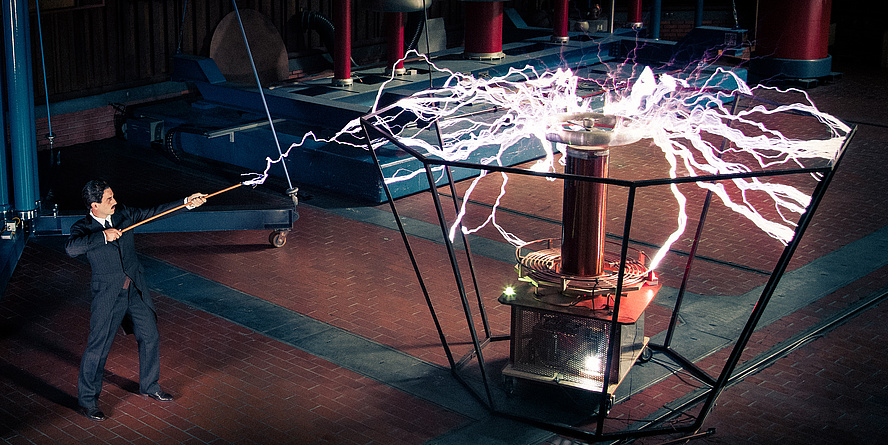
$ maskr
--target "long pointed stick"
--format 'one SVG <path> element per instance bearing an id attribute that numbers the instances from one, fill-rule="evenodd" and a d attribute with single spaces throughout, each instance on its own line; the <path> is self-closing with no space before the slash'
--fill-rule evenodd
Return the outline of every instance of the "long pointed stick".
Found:
<path id="1" fill-rule="evenodd" d="M 125 232 L 141 225 L 152 221 L 187 206 L 191 202 L 188 202 L 149 218 L 132 225 L 121 230 L 121 232 Z M 234 189 L 242 185 L 242 182 L 218 191 L 208 195 L 204 196 L 204 200 L 209 198 Z"/>

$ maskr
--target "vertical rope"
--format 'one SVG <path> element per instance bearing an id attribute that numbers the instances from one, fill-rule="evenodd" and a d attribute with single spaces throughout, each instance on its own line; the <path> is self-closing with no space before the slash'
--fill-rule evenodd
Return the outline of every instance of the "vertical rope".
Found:
<path id="1" fill-rule="evenodd" d="M 182 43 L 184 38 L 185 16 L 186 18 L 187 6 L 188 2 L 185 0 L 182 11 L 182 15 L 180 20 L 178 37 L 176 53 L 181 55 L 182 49 Z"/>
<path id="2" fill-rule="evenodd" d="M 58 161 L 53 150 L 53 145 L 54 135 L 52 131 L 52 126 L 47 79 L 46 72 L 46 68 L 44 50 L 44 45 L 42 33 L 42 24 L 39 0 L 35 0 L 36 11 L 36 15 L 38 26 L 38 32 L 41 60 L 41 65 L 43 76 L 43 80 L 45 96 L 47 120 L 48 124 L 48 133 L 46 136 L 49 142 L 50 147 L 51 163 L 54 164 Z"/>
<path id="3" fill-rule="evenodd" d="M 428 12 L 428 5 L 426 4 L 426 0 L 423 0 L 423 11 L 425 36 L 427 55 L 431 50 L 430 41 L 430 37 Z M 428 68 L 428 73 L 429 87 L 430 89 L 434 87 L 432 70 L 430 61 L 428 57 L 426 57 L 426 60 Z"/>
<path id="4" fill-rule="evenodd" d="M 290 189 L 292 190 L 293 187 L 280 145 L 280 144 L 268 106 L 265 96 L 258 74 L 252 55 L 240 14 L 235 0 L 231 0 L 243 38 L 246 49 L 263 105 L 275 142 L 283 169 Z"/>

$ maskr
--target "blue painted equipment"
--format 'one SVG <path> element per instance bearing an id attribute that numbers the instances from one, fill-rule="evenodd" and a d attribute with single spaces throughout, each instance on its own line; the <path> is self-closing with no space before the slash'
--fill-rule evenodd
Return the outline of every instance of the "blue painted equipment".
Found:
<path id="1" fill-rule="evenodd" d="M 37 172 L 36 133 L 33 99 L 34 95 L 31 65 L 28 14 L 25 2 L 3 1 L 4 27 L 6 63 L 6 94 L 9 113 L 7 115 L 11 145 L 11 155 L 10 162 L 13 180 L 13 192 L 15 208 L 19 217 L 26 220 L 32 219 L 36 215 L 37 203 L 40 199 Z M 0 174 L 5 175 L 5 170 Z"/>
<path id="2" fill-rule="evenodd" d="M 264 99 L 253 87 L 226 81 L 211 59 L 193 56 L 177 56 L 174 79 L 192 82 L 201 97 L 135 108 L 126 132 L 131 141 L 144 143 L 146 136 L 172 155 L 187 154 L 223 162 L 258 172 L 264 171 L 266 157 L 278 159 L 277 147 L 263 108 L 266 102 L 282 149 L 301 143 L 309 131 L 321 139 L 329 139 L 348 124 L 371 111 L 383 82 L 388 81 L 381 99 L 388 103 L 424 90 L 441 87 L 448 77 L 447 73 L 433 71 L 424 60 L 405 61 L 406 75 L 393 77 L 386 76 L 384 66 L 353 71 L 354 84 L 347 87 L 333 86 L 328 78 L 295 82 L 263 89 Z M 511 68 L 535 67 L 539 72 L 560 68 L 569 68 L 583 77 L 605 79 L 631 52 L 637 63 L 649 63 L 661 72 L 681 71 L 667 61 L 684 64 L 715 47 L 724 49 L 726 41 L 737 48 L 743 43 L 743 30 L 706 28 L 696 36 L 700 43 L 684 42 L 640 41 L 634 35 L 596 34 L 580 36 L 564 45 L 551 43 L 544 37 L 503 45 L 504 58 L 496 60 L 465 60 L 461 47 L 434 54 L 430 59 L 438 67 L 483 78 L 506 76 Z M 378 203 L 386 199 L 376 168 L 362 141 L 355 139 L 354 145 L 308 141 L 293 149 L 284 161 L 290 176 L 299 184 L 328 190 L 362 200 Z M 422 165 L 402 151 L 389 145 L 376 149 L 382 170 L 388 179 L 397 171 L 418 169 Z M 514 165 L 541 157 L 545 152 L 538 142 L 530 141 L 507 154 L 506 165 Z M 426 181 L 418 179 L 391 184 L 390 191 L 397 198 L 427 189 Z M 475 173 L 468 170 L 454 169 L 455 180 L 463 179 Z M 495 154 L 498 147 L 489 147 L 474 154 L 479 158 Z M 162 140 L 148 133 L 162 124 L 165 136 Z M 715 72 L 715 67 L 703 67 L 704 78 Z M 282 168 L 272 165 L 272 175 L 281 175 Z M 745 70 L 733 69 L 741 79 L 745 79 Z M 641 44 L 644 51 L 634 51 Z"/>

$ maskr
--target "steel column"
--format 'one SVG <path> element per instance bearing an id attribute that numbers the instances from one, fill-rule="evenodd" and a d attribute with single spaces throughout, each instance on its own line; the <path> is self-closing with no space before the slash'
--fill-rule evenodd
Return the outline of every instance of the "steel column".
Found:
<path id="1" fill-rule="evenodd" d="M 0 90 L 0 220 L 6 219 L 10 210 L 9 181 L 7 174 L 8 168 L 6 153 L 7 151 L 6 124 L 4 108 L 4 101 L 2 100 L 5 95 Z"/>
<path id="2" fill-rule="evenodd" d="M 6 90 L 7 94 L 9 134 L 11 145 L 11 166 L 13 185 L 14 205 L 19 217 L 25 220 L 29 220 L 36 216 L 37 203 L 39 199 L 39 190 L 37 172 L 36 131 L 33 97 L 33 83 L 31 69 L 30 44 L 28 20 L 28 11 L 26 2 L 11 0 L 3 0 L 3 24 L 5 41 L 6 69 Z"/>
<path id="3" fill-rule="evenodd" d="M 654 0 L 651 7 L 650 24 L 651 34 L 651 38 L 659 40 L 660 38 L 661 19 L 662 11 L 662 0 Z"/>
<path id="4" fill-rule="evenodd" d="M 704 0 L 697 0 L 696 5 L 695 11 L 694 28 L 702 26 L 704 9 Z"/>

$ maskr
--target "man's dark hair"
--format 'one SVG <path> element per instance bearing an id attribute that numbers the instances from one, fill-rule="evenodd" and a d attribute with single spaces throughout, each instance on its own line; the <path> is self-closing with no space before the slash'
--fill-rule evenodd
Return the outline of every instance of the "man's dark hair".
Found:
<path id="1" fill-rule="evenodd" d="M 105 190 L 111 186 L 104 180 L 100 179 L 95 179 L 86 183 L 82 190 L 82 198 L 87 209 L 90 210 L 92 203 L 101 203 Z"/>

